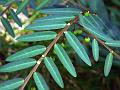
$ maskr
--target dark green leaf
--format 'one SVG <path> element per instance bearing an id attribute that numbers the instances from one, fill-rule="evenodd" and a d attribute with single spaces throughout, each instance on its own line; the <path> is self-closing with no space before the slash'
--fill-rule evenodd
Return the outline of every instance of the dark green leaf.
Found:
<path id="1" fill-rule="evenodd" d="M 93 56 L 96 62 L 97 60 L 98 62 L 99 56 L 99 48 L 98 43 L 95 38 L 92 42 L 92 50 Z"/>
<path id="2" fill-rule="evenodd" d="M 36 64 L 36 60 L 31 58 L 26 58 L 24 59 L 20 59 L 17 61 L 11 62 L 0 67 L 0 72 L 11 72 L 20 70 L 31 67 L 32 66 Z"/>
<path id="3" fill-rule="evenodd" d="M 59 14 L 65 15 L 63 14 L 68 15 L 77 15 L 82 11 L 80 9 L 74 8 L 53 8 L 51 9 L 44 9 L 40 10 L 41 13 L 52 14 L 56 14 L 61 15 Z"/>
<path id="4" fill-rule="evenodd" d="M 106 58 L 105 62 L 104 71 L 104 75 L 107 77 L 108 76 L 112 66 L 113 60 L 113 54 L 111 53 L 109 53 Z"/>
<path id="5" fill-rule="evenodd" d="M 53 78 L 56 82 L 61 88 L 64 88 L 64 86 L 62 78 L 59 72 L 57 67 L 51 58 L 47 57 L 45 57 L 44 61 L 45 65 Z"/>
<path id="6" fill-rule="evenodd" d="M 65 51 L 62 47 L 61 45 L 57 44 L 55 44 L 54 49 L 61 62 L 71 75 L 75 77 L 77 76 L 75 69 L 69 57 Z"/>
<path id="7" fill-rule="evenodd" d="M 16 13 L 18 14 L 24 10 L 24 9 L 28 4 L 30 0 L 24 0 L 19 6 Z"/>
<path id="8" fill-rule="evenodd" d="M 86 16 L 81 15 L 83 14 L 79 14 L 79 21 L 80 25 L 82 25 L 87 31 L 96 36 L 105 41 L 111 41 L 113 39 L 111 38 L 107 35 L 106 35 L 101 31 L 100 30 L 99 28 L 101 28 L 96 26 L 91 22 L 93 21 L 89 21 L 91 20 Z M 94 20 L 93 22 L 95 23 Z"/>
<path id="9" fill-rule="evenodd" d="M 6 4 L 5 3 L 6 6 L 14 2 L 16 0 L 6 0 Z M 4 1 L 5 1 L 5 0 L 4 0 Z"/>
<path id="10" fill-rule="evenodd" d="M 52 0 L 42 0 L 42 1 L 36 8 L 36 10 L 38 10 L 42 8 Z"/>
<path id="11" fill-rule="evenodd" d="M 57 34 L 55 33 L 57 32 L 48 31 L 44 31 L 42 32 L 37 32 L 30 34 L 24 35 L 17 38 L 18 41 L 27 41 L 25 42 L 37 41 L 50 40 L 55 38 Z"/>
<path id="12" fill-rule="evenodd" d="M 9 80 L 2 83 L 0 83 L 0 90 L 13 90 L 19 87 L 24 83 L 24 79 L 20 78 L 14 78 L 16 79 Z"/>
<path id="13" fill-rule="evenodd" d="M 72 15 L 50 15 L 46 17 L 45 17 L 35 20 L 35 22 L 47 22 L 50 21 L 48 22 L 52 21 L 56 21 L 63 22 L 72 20 L 76 17 Z"/>
<path id="14" fill-rule="evenodd" d="M 38 55 L 42 53 L 46 50 L 46 47 L 41 45 L 37 45 L 29 47 L 17 52 L 14 54 L 10 56 L 5 60 L 7 61 L 14 61 L 20 59 L 31 57 Z"/>
<path id="15" fill-rule="evenodd" d="M 26 27 L 26 29 L 36 30 L 40 31 L 41 30 L 46 30 L 59 29 L 63 28 L 67 25 L 66 24 L 65 22 L 51 21 L 48 21 L 50 22 L 43 22 L 39 23 L 39 22 L 32 24 Z"/>
<path id="16" fill-rule="evenodd" d="M 75 51 L 81 58 L 84 62 L 90 66 L 91 66 L 91 62 L 84 48 L 84 47 L 77 38 L 72 32 L 68 31 L 69 32 L 65 32 L 65 37 L 66 35 L 67 40 L 71 46 Z"/>
<path id="17" fill-rule="evenodd" d="M 120 47 L 120 41 L 117 41 L 113 40 L 115 41 L 112 40 L 110 41 L 105 42 L 105 44 L 111 46 L 116 47 Z"/>
<path id="18" fill-rule="evenodd" d="M 2 17 L 1 20 L 2 23 L 6 29 L 10 36 L 11 35 L 13 37 L 15 37 L 14 31 L 13 31 L 12 27 L 9 22 L 6 18 Z"/>
<path id="19" fill-rule="evenodd" d="M 47 86 L 46 82 L 41 74 L 37 72 L 36 71 L 33 75 L 35 82 L 37 86 L 38 90 L 49 90 L 48 86 Z"/>
<path id="20" fill-rule="evenodd" d="M 21 27 L 22 27 L 22 24 L 16 13 L 12 10 L 14 9 L 9 9 L 9 12 L 14 21 Z"/>

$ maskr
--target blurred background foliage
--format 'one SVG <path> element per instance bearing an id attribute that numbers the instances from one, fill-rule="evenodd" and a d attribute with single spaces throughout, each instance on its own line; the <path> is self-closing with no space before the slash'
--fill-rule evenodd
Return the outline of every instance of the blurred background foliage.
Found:
<path id="1" fill-rule="evenodd" d="M 62 41 L 59 41 L 63 47 L 67 49 L 71 57 L 73 63 L 76 69 L 77 74 L 78 76 L 77 78 L 73 78 L 73 77 L 69 75 L 62 65 L 56 59 L 56 63 L 59 68 L 60 71 L 63 78 L 64 84 L 65 82 L 65 86 L 64 90 L 120 90 L 120 61 L 118 60 L 114 60 L 112 69 L 110 74 L 106 79 L 103 74 L 104 61 L 106 54 L 107 50 L 101 48 L 100 51 L 101 57 L 99 63 L 97 62 L 98 63 L 92 62 L 96 64 L 91 67 L 89 67 L 83 63 L 79 57 L 75 54 L 73 52 L 70 47 L 65 44 L 65 40 L 60 40 Z M 85 7 L 89 8 L 91 11 L 97 13 L 106 23 L 109 28 L 111 28 L 111 30 L 107 31 L 107 33 L 116 38 L 120 40 L 120 0 L 71 0 L 69 1 L 74 1 Z M 18 42 L 7 34 L 5 31 L 5 30 L 1 23 L 0 24 L 0 65 L 7 63 L 6 61 L 5 63 L 5 58 L 19 50 L 20 50 L 29 46 L 39 44 L 43 44 L 47 46 L 50 41 L 46 42 L 38 42 L 30 43 Z M 7 17 L 9 20 L 16 33 L 16 37 L 27 33 L 31 33 L 31 31 L 23 30 L 27 23 L 27 25 L 31 22 L 36 18 L 45 16 L 46 15 L 39 13 L 36 9 L 35 11 L 36 6 L 43 0 L 30 0 L 30 2 L 29 4 L 19 16 L 23 24 L 23 27 L 19 28 L 11 19 L 8 12 L 7 11 L 4 15 L 5 17 L 7 13 Z M 38 71 L 40 71 L 45 78 L 51 90 L 62 90 L 57 86 L 47 70 L 44 65 L 41 65 L 41 66 Z M 31 68 L 30 69 L 24 70 L 18 71 L 20 72 L 8 73 L 0 73 L 0 82 L 1 82 L 5 80 L 10 79 L 14 77 L 19 77 L 17 76 L 25 77 L 29 72 Z M 63 4 L 64 0 L 53 0 L 53 2 L 48 4 L 46 7 L 52 8 L 53 7 L 62 7 L 58 4 L 60 3 Z M 37 90 L 33 80 L 30 80 L 28 85 L 26 86 L 25 90 Z M 91 49 L 89 46 L 90 38 L 84 36 L 85 38 L 82 42 L 88 47 L 89 55 L 91 54 Z M 74 6 L 70 3 L 68 3 L 62 6 L 63 7 L 68 7 L 66 6 L 72 7 L 76 7 L 78 6 Z M 12 4 L 12 6 L 14 9 L 18 7 L 16 6 L 19 5 L 19 2 L 15 2 L 17 3 Z M 3 5 L 0 5 L 0 12 L 1 12 L 5 9 L 5 5 L 3 8 Z M 80 34 L 81 36 L 82 31 L 77 33 L 75 31 L 74 34 L 78 35 L 78 39 Z M 0 0 L 0 3 L 4 4 L 5 0 Z M 50 53 L 51 56 L 55 57 L 54 53 Z M 119 54 L 120 53 L 119 51 L 116 47 L 116 51 L 117 49 Z M 36 57 L 37 58 L 40 56 Z"/>

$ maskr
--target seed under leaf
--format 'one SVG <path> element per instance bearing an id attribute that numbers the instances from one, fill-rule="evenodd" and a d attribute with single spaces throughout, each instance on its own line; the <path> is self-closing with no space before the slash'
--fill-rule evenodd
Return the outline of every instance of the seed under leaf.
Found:
<path id="1" fill-rule="evenodd" d="M 64 88 L 64 84 L 62 78 L 58 69 L 54 62 L 53 62 L 52 58 L 46 57 L 45 56 L 44 63 L 51 75 L 58 85 L 62 88 Z"/>
<path id="2" fill-rule="evenodd" d="M 104 71 L 104 75 L 107 77 L 109 74 L 112 66 L 113 60 L 113 54 L 111 53 L 109 53 L 106 58 L 105 62 Z"/>
<path id="3" fill-rule="evenodd" d="M 13 90 L 18 88 L 24 83 L 24 79 L 20 78 L 16 78 L 14 79 L 9 80 L 2 82 L 4 83 L 0 83 L 0 90 Z"/>
<path id="4" fill-rule="evenodd" d="M 46 82 L 41 74 L 37 72 L 34 72 L 33 77 L 37 86 L 38 90 L 49 90 L 48 86 L 47 86 Z"/>
<path id="5" fill-rule="evenodd" d="M 84 16 L 90 16 L 91 15 L 89 11 L 88 11 L 84 13 Z"/>
<path id="6" fill-rule="evenodd" d="M 92 50 L 93 56 L 96 62 L 97 60 L 98 62 L 99 56 L 99 46 L 97 41 L 96 40 L 95 38 L 92 42 Z"/>

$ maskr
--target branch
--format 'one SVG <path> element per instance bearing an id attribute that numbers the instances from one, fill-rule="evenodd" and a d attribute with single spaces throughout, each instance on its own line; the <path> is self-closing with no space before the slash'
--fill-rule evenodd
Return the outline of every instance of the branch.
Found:
<path id="1" fill-rule="evenodd" d="M 1 17 L 4 13 L 6 13 L 8 9 L 13 5 L 11 4 L 7 5 L 9 6 L 0 14 Z"/>
<path id="2" fill-rule="evenodd" d="M 115 55 L 120 61 L 120 55 L 116 53 L 113 49 L 106 45 L 105 42 L 98 38 L 92 34 L 89 33 L 85 30 L 83 31 L 89 36 L 96 39 L 96 40 L 108 50 L 110 50 L 108 51 L 114 54 L 112 55 Z M 80 24 L 77 23 L 77 25 L 81 26 L 80 25 Z"/>
<path id="3" fill-rule="evenodd" d="M 24 90 L 24 88 L 32 76 L 35 71 L 36 73 L 37 68 L 38 68 L 42 61 L 48 54 L 52 48 L 57 42 L 63 34 L 66 30 L 67 31 L 70 26 L 75 22 L 76 22 L 77 19 L 78 21 L 78 17 L 75 17 L 75 19 L 69 23 L 68 23 L 64 29 L 59 32 L 55 39 L 51 42 L 42 56 L 38 59 L 37 63 L 33 68 L 26 78 L 25 79 L 24 83 L 20 88 L 19 90 Z"/>

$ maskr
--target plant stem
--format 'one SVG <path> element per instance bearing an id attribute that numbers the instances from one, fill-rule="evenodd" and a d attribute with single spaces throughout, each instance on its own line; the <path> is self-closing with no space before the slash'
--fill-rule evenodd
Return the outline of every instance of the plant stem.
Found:
<path id="1" fill-rule="evenodd" d="M 9 6 L 0 14 L 1 17 L 4 13 L 6 13 L 8 9 L 13 5 L 11 4 L 7 5 Z"/>
<path id="2" fill-rule="evenodd" d="M 114 54 L 112 55 L 115 55 L 120 61 L 120 55 L 116 53 L 113 49 L 106 45 L 105 42 L 98 38 L 92 34 L 89 33 L 85 30 L 83 31 L 89 36 L 96 39 L 96 40 L 108 50 L 110 50 L 108 51 Z M 80 24 L 77 23 L 77 25 L 81 26 L 80 25 Z"/>
<path id="3" fill-rule="evenodd" d="M 120 61 L 120 55 L 116 53 L 113 49 L 106 45 L 105 42 L 98 38 L 94 35 L 90 33 L 84 29 L 84 32 L 89 36 L 96 39 L 96 40 L 108 50 L 110 50 L 108 51 L 114 54 L 112 55 L 115 55 Z M 78 22 L 77 25 L 81 27 L 81 26 Z"/>
<path id="4" fill-rule="evenodd" d="M 57 42 L 63 34 L 64 32 L 68 30 L 68 29 L 78 18 L 77 16 L 74 20 L 67 24 L 65 28 L 59 32 L 55 39 L 51 42 L 42 56 L 38 59 L 37 63 L 33 68 L 25 79 L 24 83 L 20 88 L 19 90 L 24 90 L 24 88 L 32 76 L 34 72 L 36 72 L 37 69 L 41 63 L 44 58 L 45 57 L 46 57 L 52 48 Z"/>
<path id="5" fill-rule="evenodd" d="M 102 45 L 107 49 L 110 50 L 108 51 L 114 54 L 112 55 L 115 55 L 120 61 L 120 55 L 116 53 L 113 49 L 106 45 L 105 42 L 96 37 L 92 35 L 89 35 L 94 38 Z"/>

